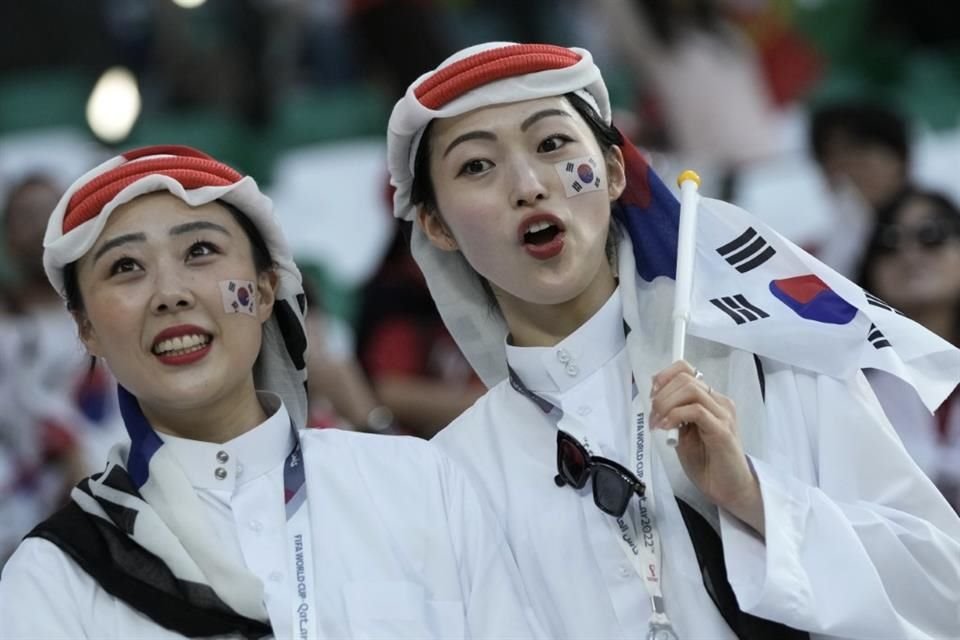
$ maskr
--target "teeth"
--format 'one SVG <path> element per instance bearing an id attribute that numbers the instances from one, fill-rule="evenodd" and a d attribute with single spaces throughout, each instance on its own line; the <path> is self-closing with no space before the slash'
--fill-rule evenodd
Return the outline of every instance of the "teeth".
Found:
<path id="1" fill-rule="evenodd" d="M 190 350 L 194 350 L 207 344 L 210 340 L 209 336 L 196 334 L 192 334 L 164 340 L 154 346 L 153 352 L 158 355 L 171 352 Z"/>
<path id="2" fill-rule="evenodd" d="M 540 221 L 532 224 L 528 227 L 526 233 L 533 233 L 541 231 L 549 228 L 554 225 L 544 221 Z"/>

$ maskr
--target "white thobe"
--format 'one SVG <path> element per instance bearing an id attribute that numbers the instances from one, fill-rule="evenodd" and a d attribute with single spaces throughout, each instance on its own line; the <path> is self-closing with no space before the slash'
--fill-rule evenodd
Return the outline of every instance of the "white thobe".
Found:
<path id="1" fill-rule="evenodd" d="M 406 437 L 373 436 L 330 429 L 300 431 L 306 469 L 316 600 L 321 636 L 328 638 L 481 638 L 530 637 L 530 610 L 502 533 L 459 471 L 429 443 Z M 295 442 L 286 411 L 282 406 L 266 423 L 222 445 L 162 436 L 200 497 L 209 524 L 220 540 L 222 553 L 245 565 L 264 584 L 264 603 L 277 638 L 291 638 L 294 600 L 283 494 L 283 466 Z M 32 537 L 23 542 L 4 569 L 0 585 L 0 635 L 5 638 L 180 638 L 108 593 L 51 542 Z"/>
<path id="2" fill-rule="evenodd" d="M 763 493 L 766 540 L 722 509 L 718 515 L 728 577 L 743 611 L 812 632 L 813 637 L 886 638 L 960 638 L 960 521 L 903 449 L 862 375 L 851 384 L 765 361 L 767 429 L 761 454 L 751 458 Z M 556 486 L 556 425 L 506 381 L 497 385 L 434 440 L 470 471 L 505 523 L 507 535 L 537 614 L 554 638 L 643 638 L 651 611 L 646 590 L 611 528 L 610 517 L 595 507 L 589 483 L 582 491 Z M 586 430 L 593 448 L 629 467 L 630 375 L 619 290 L 589 321 L 553 348 L 507 348 L 508 362 L 529 389 L 553 401 Z M 654 450 L 651 482 L 656 504 L 655 518 L 663 547 L 663 584 L 665 607 L 681 639 L 734 637 L 705 590 L 692 545 L 663 466 Z M 648 393 L 650 381 L 637 381 L 641 393 Z"/>

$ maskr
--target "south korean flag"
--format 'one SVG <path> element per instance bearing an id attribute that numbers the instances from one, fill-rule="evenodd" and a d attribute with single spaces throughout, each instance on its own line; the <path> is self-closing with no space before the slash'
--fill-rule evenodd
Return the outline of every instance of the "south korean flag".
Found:
<path id="1" fill-rule="evenodd" d="M 555 163 L 555 168 L 563 183 L 565 192 L 568 198 L 599 190 L 602 184 L 597 160 L 591 156 L 585 156 Z"/>
<path id="2" fill-rule="evenodd" d="M 857 369 L 876 368 L 889 372 L 914 386 L 932 412 L 953 389 L 960 378 L 960 351 L 794 245 L 743 209 L 722 201 L 704 198 L 699 203 L 690 323 L 687 328 L 691 334 L 730 345 L 800 367 L 841 378 L 853 375 Z"/>

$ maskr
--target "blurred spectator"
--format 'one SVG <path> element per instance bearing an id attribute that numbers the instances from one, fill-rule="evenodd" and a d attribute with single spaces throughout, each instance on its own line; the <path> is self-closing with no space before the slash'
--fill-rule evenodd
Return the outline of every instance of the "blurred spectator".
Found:
<path id="1" fill-rule="evenodd" d="M 876 227 L 869 241 L 861 268 L 861 285 L 949 342 L 960 346 L 960 209 L 942 194 L 911 188 L 906 189 L 887 206 L 878 211 Z M 921 467 L 935 482 L 955 509 L 960 510 L 960 387 L 951 395 L 932 417 L 913 390 L 898 379 L 879 371 L 869 371 L 868 376 L 884 409 L 908 450 Z"/>
<path id="2" fill-rule="evenodd" d="M 44 174 L 33 174 L 12 186 L 3 209 L 3 227 L 6 253 L 14 275 L 6 291 L 6 313 L 0 320 L 0 499 L 0 563 L 4 560 L 24 534 L 59 505 L 73 484 L 89 471 L 87 460 L 104 456 L 95 431 L 108 431 L 114 392 L 103 371 L 88 372 L 89 362 L 76 335 L 74 325 L 61 300 L 47 282 L 42 268 L 42 240 L 47 220 L 60 195 L 60 188 Z"/>
<path id="3" fill-rule="evenodd" d="M 724 14 L 715 0 L 603 0 L 596 5 L 604 14 L 615 44 L 647 95 L 645 105 L 639 109 L 642 129 L 638 142 L 647 147 L 657 145 L 660 136 L 649 126 L 659 120 L 663 126 L 666 144 L 682 156 L 699 164 L 708 164 L 719 173 L 730 173 L 743 163 L 765 157 L 775 152 L 776 136 L 773 106 L 754 47 Z"/>
<path id="4" fill-rule="evenodd" d="M 442 27 L 441 10 L 433 0 L 348 0 L 348 25 L 356 40 L 360 61 L 360 67 L 382 87 L 385 93 L 393 99 L 403 95 L 408 85 L 423 73 L 433 68 L 453 50 L 446 41 L 445 33 Z"/>
<path id="5" fill-rule="evenodd" d="M 410 254 L 406 232 L 399 226 L 381 267 L 364 290 L 358 329 L 358 354 L 379 398 L 397 419 L 401 430 L 426 438 L 431 437 L 471 405 L 485 390 L 443 324 L 431 297 L 422 273 Z"/>
<path id="6" fill-rule="evenodd" d="M 896 195 L 902 191 L 908 182 L 911 151 L 911 142 L 907 124 L 898 113 L 879 104 L 855 102 L 836 102 L 813 111 L 810 130 L 810 144 L 814 157 L 828 184 L 833 201 L 832 214 L 834 232 L 826 234 L 816 251 L 819 258 L 844 275 L 852 276 L 874 222 L 874 211 L 887 207 Z"/>
<path id="7" fill-rule="evenodd" d="M 394 431 L 393 413 L 381 404 L 355 356 L 351 337 L 346 335 L 350 330 L 342 321 L 326 313 L 317 290 L 317 282 L 309 274 L 309 270 L 303 268 L 303 284 L 308 303 L 307 324 L 308 352 L 308 378 L 309 426 L 315 428 L 341 428 L 380 433 Z"/>

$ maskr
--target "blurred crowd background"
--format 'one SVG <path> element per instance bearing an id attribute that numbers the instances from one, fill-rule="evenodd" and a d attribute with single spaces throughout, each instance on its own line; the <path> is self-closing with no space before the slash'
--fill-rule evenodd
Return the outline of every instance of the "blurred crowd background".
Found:
<path id="1" fill-rule="evenodd" d="M 604 71 L 620 128 L 638 144 L 668 185 L 687 167 L 699 171 L 703 193 L 741 204 L 836 269 L 951 342 L 960 342 L 960 5 L 934 0 L 297 0 L 32 0 L 0 3 L 0 247 L 0 566 L 25 532 L 63 501 L 75 480 L 101 467 L 110 444 L 124 437 L 109 371 L 90 366 L 68 314 L 42 275 L 41 242 L 47 216 L 69 182 L 116 152 L 145 144 L 191 144 L 255 177 L 274 200 L 305 275 L 311 307 L 311 425 L 430 436 L 473 402 L 483 389 L 441 324 L 417 268 L 409 257 L 404 230 L 391 218 L 383 139 L 390 108 L 410 82 L 461 47 L 486 40 L 537 41 L 588 48 Z M 960 506 L 960 398 L 957 394 L 933 417 L 897 381 L 867 372 L 907 448 L 952 504 Z"/>

